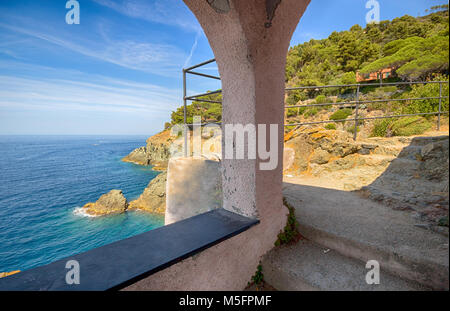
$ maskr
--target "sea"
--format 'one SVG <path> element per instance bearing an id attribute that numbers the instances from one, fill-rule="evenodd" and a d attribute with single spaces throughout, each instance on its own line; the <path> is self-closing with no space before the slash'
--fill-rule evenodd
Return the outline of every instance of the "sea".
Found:
<path id="1" fill-rule="evenodd" d="M 148 167 L 123 162 L 120 160 L 135 148 L 145 145 L 146 136 L 0 136 L 0 272 L 31 269 L 82 252 L 145 232 L 164 225 L 164 216 L 135 211 L 112 216 L 90 217 L 81 212 L 81 207 L 88 202 L 94 202 L 102 195 L 113 189 L 120 189 L 129 201 L 138 197 L 143 191 L 151 180 L 160 174 Z"/>

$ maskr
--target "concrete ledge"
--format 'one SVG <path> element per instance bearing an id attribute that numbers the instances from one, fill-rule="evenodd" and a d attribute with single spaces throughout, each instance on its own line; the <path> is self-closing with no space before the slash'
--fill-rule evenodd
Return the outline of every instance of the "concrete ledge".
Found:
<path id="1" fill-rule="evenodd" d="M 250 219 L 222 209 L 212 211 L 120 241 L 116 242 L 76 255 L 55 262 L 47 265 L 22 272 L 12 276 L 0 279 L 0 291 L 37 291 L 41 290 L 66 291 L 73 291 L 92 290 L 96 291 L 121 289 L 191 256 L 238 234 L 259 223 L 257 219 Z M 70 260 L 77 260 L 80 265 L 80 285 L 68 285 L 65 281 L 66 274 L 69 270 L 65 268 L 66 262 Z"/>

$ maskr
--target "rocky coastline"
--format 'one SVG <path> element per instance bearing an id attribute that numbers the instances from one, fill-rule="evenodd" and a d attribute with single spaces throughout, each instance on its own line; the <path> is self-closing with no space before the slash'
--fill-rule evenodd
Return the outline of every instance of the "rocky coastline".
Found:
<path id="1" fill-rule="evenodd" d="M 166 169 L 167 165 L 170 155 L 170 146 L 175 139 L 170 135 L 170 130 L 166 130 L 147 139 L 146 146 L 140 147 L 134 150 L 129 154 L 122 159 L 122 161 L 132 163 L 139 165 L 149 166 L 149 165 L 153 166 L 152 170 L 162 171 Z"/>
<path id="2" fill-rule="evenodd" d="M 385 137 L 361 138 L 354 142 L 352 133 L 342 130 L 330 130 L 316 126 L 297 128 L 285 134 L 284 169 L 285 177 L 294 176 L 304 178 L 314 178 L 334 183 L 334 188 L 345 191 L 356 191 L 376 201 L 381 201 L 395 209 L 413 212 L 415 216 L 434 224 L 448 223 L 448 161 L 449 156 L 448 133 L 429 133 L 408 137 Z M 145 146 L 134 150 L 122 160 L 140 165 L 153 166 L 152 169 L 162 171 L 159 175 L 151 181 L 141 195 L 136 199 L 128 203 L 119 190 L 111 192 L 94 203 L 87 203 L 84 208 L 87 214 L 96 216 L 107 215 L 129 211 L 142 211 L 158 214 L 164 214 L 166 209 L 166 198 L 167 168 L 171 144 L 177 143 L 168 129 L 147 139 Z M 220 136 L 202 137 L 205 142 L 215 142 L 208 145 L 206 158 L 214 158 L 221 154 Z M 408 182 L 399 181 L 407 178 Z"/>

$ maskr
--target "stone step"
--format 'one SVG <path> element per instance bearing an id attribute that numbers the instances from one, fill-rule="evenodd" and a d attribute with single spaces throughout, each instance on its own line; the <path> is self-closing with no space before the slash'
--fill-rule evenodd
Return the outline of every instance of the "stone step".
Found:
<path id="1" fill-rule="evenodd" d="M 264 256 L 261 262 L 265 281 L 278 290 L 289 291 L 317 290 L 336 291 L 404 291 L 427 290 L 427 288 L 416 283 L 399 278 L 388 273 L 381 268 L 380 271 L 380 280 L 379 284 L 368 285 L 366 281 L 366 275 L 370 269 L 365 269 L 366 263 L 361 261 L 346 257 L 334 251 L 309 241 L 301 240 L 297 244 L 290 246 L 285 246 L 274 249 Z"/>
<path id="2" fill-rule="evenodd" d="M 388 207 L 368 199 L 359 196 L 355 193 L 291 183 L 285 183 L 283 189 L 284 196 L 295 209 L 295 213 L 300 225 L 299 229 L 302 235 L 313 242 L 334 250 L 342 255 L 364 262 L 371 260 L 377 260 L 380 264 L 382 270 L 405 279 L 413 281 L 434 289 L 449 289 L 449 262 L 448 237 L 432 231 L 417 227 L 416 221 L 406 212 L 394 210 Z"/>

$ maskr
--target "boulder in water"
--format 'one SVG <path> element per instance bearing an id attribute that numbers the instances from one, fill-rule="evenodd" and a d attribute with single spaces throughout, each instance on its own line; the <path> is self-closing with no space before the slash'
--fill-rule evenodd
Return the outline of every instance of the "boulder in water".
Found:
<path id="1" fill-rule="evenodd" d="M 100 216 L 114 214 L 118 214 L 122 213 L 126 211 L 128 207 L 128 203 L 121 190 L 112 190 L 108 193 L 103 195 L 94 203 L 87 203 L 83 208 L 86 213 L 90 215 L 96 216 Z"/>

